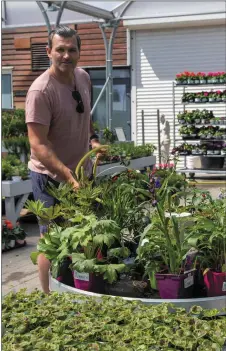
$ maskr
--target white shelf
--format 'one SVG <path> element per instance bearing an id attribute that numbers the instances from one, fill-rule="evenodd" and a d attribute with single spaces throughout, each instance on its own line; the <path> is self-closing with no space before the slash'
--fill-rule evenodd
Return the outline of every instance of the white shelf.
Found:
<path id="1" fill-rule="evenodd" d="M 208 169 L 209 170 L 205 169 L 201 169 L 193 168 L 195 169 L 180 168 L 182 169 L 177 169 L 176 172 L 179 173 L 194 173 L 211 174 L 224 175 L 226 178 L 226 169 L 210 169 L 212 170 Z"/>

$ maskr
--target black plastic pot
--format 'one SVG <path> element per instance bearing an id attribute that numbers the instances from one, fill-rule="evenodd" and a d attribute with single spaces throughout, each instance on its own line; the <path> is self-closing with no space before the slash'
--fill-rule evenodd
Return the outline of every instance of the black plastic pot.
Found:
<path id="1" fill-rule="evenodd" d="M 215 157 L 217 158 L 211 157 L 200 157 L 201 163 L 201 169 L 219 169 L 223 168 L 224 164 L 224 156 L 220 157 Z"/>

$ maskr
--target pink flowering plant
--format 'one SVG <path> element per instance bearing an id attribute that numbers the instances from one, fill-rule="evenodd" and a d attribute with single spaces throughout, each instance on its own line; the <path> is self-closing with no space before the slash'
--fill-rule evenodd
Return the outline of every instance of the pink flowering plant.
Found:
<path id="1" fill-rule="evenodd" d="M 206 79 L 208 83 L 218 83 L 218 82 L 222 83 L 226 82 L 226 72 L 220 72 L 222 71 L 216 72 L 207 72 L 209 73 L 199 72 L 196 73 L 194 72 L 185 71 L 176 75 L 176 79 L 177 83 L 192 82 L 196 81 L 194 80 L 198 80 L 202 83 L 206 83 Z"/>

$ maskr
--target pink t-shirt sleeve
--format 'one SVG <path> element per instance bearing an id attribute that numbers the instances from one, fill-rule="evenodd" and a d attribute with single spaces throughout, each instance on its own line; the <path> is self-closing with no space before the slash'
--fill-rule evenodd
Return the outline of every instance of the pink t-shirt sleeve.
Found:
<path id="1" fill-rule="evenodd" d="M 26 100 L 26 108 L 25 106 L 26 114 L 26 123 L 38 123 L 43 125 L 50 126 L 52 115 L 51 109 L 50 102 L 47 96 L 44 92 L 37 90 L 33 90 L 28 93 Z"/>

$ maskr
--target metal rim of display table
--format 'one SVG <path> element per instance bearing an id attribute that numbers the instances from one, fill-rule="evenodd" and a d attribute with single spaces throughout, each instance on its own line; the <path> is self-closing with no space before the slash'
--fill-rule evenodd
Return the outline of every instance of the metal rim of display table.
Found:
<path id="1" fill-rule="evenodd" d="M 192 306 L 197 305 L 203 308 L 208 309 L 216 309 L 220 311 L 226 306 L 226 296 L 219 296 L 215 297 L 202 298 L 182 299 L 172 299 L 174 300 L 166 299 L 157 299 L 139 298 L 121 297 L 122 299 L 130 301 L 139 301 L 145 304 L 150 305 L 155 305 L 163 303 L 171 303 L 178 307 L 183 307 L 188 311 Z M 100 294 L 82 290 L 71 287 L 62 283 L 55 279 L 50 275 L 50 290 L 60 292 L 58 293 L 68 292 L 82 295 L 95 297 L 100 299 L 105 296 L 115 298 L 116 296 Z"/>

